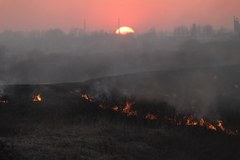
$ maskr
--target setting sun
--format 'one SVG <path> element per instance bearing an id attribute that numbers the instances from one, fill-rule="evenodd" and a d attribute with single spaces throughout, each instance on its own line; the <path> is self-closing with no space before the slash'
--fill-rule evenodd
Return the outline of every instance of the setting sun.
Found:
<path id="1" fill-rule="evenodd" d="M 135 32 L 132 28 L 128 27 L 119 27 L 121 28 L 117 29 L 115 33 L 118 34 L 123 35 L 134 34 Z"/>

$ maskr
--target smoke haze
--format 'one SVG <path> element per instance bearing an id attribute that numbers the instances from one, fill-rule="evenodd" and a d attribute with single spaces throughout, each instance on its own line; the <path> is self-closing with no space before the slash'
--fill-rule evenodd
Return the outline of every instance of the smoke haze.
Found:
<path id="1" fill-rule="evenodd" d="M 121 37 L 103 32 L 95 32 L 87 35 L 83 34 L 78 35 L 74 32 L 67 34 L 58 29 L 45 32 L 33 32 L 29 33 L 8 31 L 0 33 L 1 81 L 8 83 L 54 83 L 80 81 L 100 77 L 148 71 L 159 70 L 180 69 L 229 65 L 238 64 L 239 39 L 229 37 L 224 39 L 221 35 L 217 36 L 212 40 L 209 37 L 201 39 L 190 37 L 167 36 L 161 35 L 153 30 L 141 35 Z"/>
<path id="2" fill-rule="evenodd" d="M 170 159 L 187 160 L 212 159 L 223 160 L 227 159 L 238 160 L 240 156 L 240 36 L 240 0 L 0 0 L 0 160 L 23 160 L 27 159 L 42 160 L 62 159 L 66 160 L 87 159 L 123 159 L 127 160 L 138 159 Z"/>
<path id="3" fill-rule="evenodd" d="M 51 83 L 80 82 L 93 79 L 98 79 L 90 82 L 91 86 L 89 91 L 92 96 L 97 97 L 99 93 L 110 94 L 112 90 L 119 90 L 120 93 L 127 96 L 132 95 L 146 99 L 166 101 L 180 109 L 189 109 L 193 108 L 198 110 L 200 115 L 204 115 L 216 112 L 216 107 L 222 107 L 239 111 L 239 101 L 237 98 L 239 94 L 239 77 L 238 71 L 240 67 L 239 63 L 240 55 L 239 37 L 234 33 L 228 31 L 216 30 L 208 30 L 206 34 L 204 28 L 196 35 L 190 32 L 185 35 L 176 28 L 173 34 L 165 33 L 159 33 L 153 30 L 142 34 L 123 36 L 119 36 L 103 32 L 84 33 L 80 30 L 74 30 L 67 34 L 59 29 L 50 30 L 45 32 L 13 32 L 9 31 L 0 33 L 0 69 L 0 80 L 5 84 L 28 84 Z M 109 77 L 102 80 L 99 77 Z M 232 101 L 229 105 L 229 97 Z"/>

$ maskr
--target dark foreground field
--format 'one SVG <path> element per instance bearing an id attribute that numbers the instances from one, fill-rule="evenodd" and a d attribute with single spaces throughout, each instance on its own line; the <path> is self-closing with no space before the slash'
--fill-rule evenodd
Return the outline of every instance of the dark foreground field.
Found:
<path id="1" fill-rule="evenodd" d="M 209 86 L 217 89 L 219 93 L 215 95 L 223 105 L 230 104 L 227 108 L 222 107 L 210 109 L 219 116 L 206 115 L 206 119 L 214 121 L 215 117 L 220 118 L 230 128 L 239 129 L 240 119 L 238 106 L 239 102 L 238 97 L 239 92 L 237 84 L 237 78 L 235 72 L 225 72 L 229 75 L 224 77 L 222 72 L 217 72 L 213 69 L 203 73 L 197 72 L 210 84 L 205 88 L 199 82 L 187 83 L 195 79 L 199 79 L 196 73 L 189 75 L 191 71 L 164 73 L 153 73 L 146 73 L 141 75 L 133 75 L 90 81 L 83 83 L 78 83 L 51 85 L 16 85 L 4 86 L 4 92 L 1 98 L 2 102 L 8 102 L 0 104 L 0 160 L 74 160 L 87 159 L 152 160 L 162 159 L 167 160 L 238 160 L 240 156 L 240 137 L 238 134 L 234 135 L 229 135 L 223 132 L 218 127 L 216 131 L 199 126 L 195 126 L 179 125 L 171 123 L 162 117 L 177 115 L 181 119 L 180 112 L 178 108 L 168 101 L 169 96 L 176 97 L 176 102 L 184 97 L 180 94 L 186 94 L 199 97 L 196 106 L 201 105 L 203 97 L 197 94 L 200 88 L 202 92 L 208 91 Z M 124 105 L 126 100 L 135 100 L 134 107 L 138 109 L 139 115 L 133 116 L 126 114 L 124 109 L 116 113 L 112 107 Z M 162 92 L 158 92 L 157 97 L 161 97 L 159 101 L 156 101 L 156 97 L 149 99 L 155 89 L 159 90 L 161 86 Z M 148 112 L 154 113 L 161 118 L 156 119 L 149 119 L 145 118 Z M 41 101 L 34 102 L 34 96 L 40 94 L 42 99 Z M 195 85 L 195 90 L 185 90 L 181 89 Z M 202 113 L 202 109 L 196 109 L 191 107 L 190 113 L 194 110 Z M 132 97 L 133 91 L 138 93 L 136 97 Z M 117 90 L 113 86 L 117 86 L 121 91 Z M 130 87 L 130 81 L 136 81 L 132 84 Z M 89 97 L 82 96 L 87 93 Z M 143 94 L 148 95 L 143 99 Z M 107 84 L 112 87 L 106 88 Z M 234 86 L 236 90 L 230 89 Z M 184 86 L 180 83 L 187 84 Z M 163 78 L 167 76 L 167 80 Z"/>
<path id="2" fill-rule="evenodd" d="M 48 122 L 30 122 L 13 124 L 6 126 L 3 128 L 7 134 L 1 134 L 1 146 L 0 156 L 2 160 L 21 159 L 51 160 L 68 159 L 72 160 L 81 159 L 138 159 L 143 160 L 154 159 L 162 159 L 177 160 L 181 159 L 186 160 L 201 159 L 205 160 L 216 159 L 223 160 L 228 159 L 235 160 L 239 159 L 239 150 L 240 138 L 235 136 L 229 136 L 212 133 L 208 133 L 208 131 L 197 128 L 188 128 L 182 127 L 176 128 L 172 128 L 142 125 L 129 124 L 125 122 L 120 122 L 108 120 L 104 118 L 99 117 L 92 120 L 82 117 L 73 122 L 65 122 L 56 120 L 52 120 Z"/>
<path id="3" fill-rule="evenodd" d="M 42 119 L 38 118 L 22 118 L 21 123 L 18 119 L 9 116 L 9 119 L 1 119 L 0 158 L 4 160 L 34 159 L 39 160 L 57 160 L 61 159 L 65 160 L 88 159 L 124 159 L 157 160 L 155 159 L 184 160 L 206 160 L 215 159 L 224 160 L 228 159 L 235 160 L 239 159 L 240 136 L 230 136 L 217 133 L 202 128 L 188 127 L 174 127 L 162 126 L 145 122 L 136 122 L 132 120 L 124 120 L 116 118 L 106 118 L 103 116 L 94 117 L 90 114 L 88 115 L 83 115 L 65 120 L 60 117 L 50 117 Z"/>

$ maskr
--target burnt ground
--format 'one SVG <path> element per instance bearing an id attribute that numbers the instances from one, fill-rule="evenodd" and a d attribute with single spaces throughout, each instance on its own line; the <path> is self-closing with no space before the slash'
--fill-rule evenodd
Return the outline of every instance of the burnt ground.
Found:
<path id="1" fill-rule="evenodd" d="M 91 113 L 87 114 L 85 113 L 75 117 L 65 119 L 57 116 L 48 116 L 44 115 L 33 118 L 27 117 L 16 117 L 8 115 L 8 118 L 1 118 L 1 127 L 0 134 L 1 150 L 0 154 L 2 160 L 21 159 L 38 159 L 36 160 L 47 159 L 51 160 L 58 159 L 67 159 L 71 160 L 80 159 L 138 159 L 143 160 L 154 159 L 170 159 L 168 160 L 181 159 L 188 160 L 197 159 L 218 159 L 222 160 L 229 159 L 235 160 L 239 159 L 239 151 L 240 137 L 226 135 L 207 130 L 203 128 L 182 126 L 181 127 L 162 125 L 152 122 L 148 122 L 136 119 L 126 119 L 118 117 L 108 117 L 104 114 L 97 116 Z"/>
<path id="2" fill-rule="evenodd" d="M 162 99 L 156 102 L 155 99 L 151 101 L 147 98 L 143 100 L 139 100 L 143 94 L 140 90 L 145 90 L 145 94 L 152 95 L 150 92 L 156 85 L 156 83 L 151 83 L 149 91 L 144 88 L 152 78 L 148 78 L 154 73 L 146 73 L 141 75 L 131 75 L 94 80 L 83 83 L 75 83 L 48 85 L 14 85 L 4 86 L 4 94 L 0 98 L 8 101 L 8 104 L 0 104 L 0 160 L 19 160 L 23 159 L 48 160 L 102 159 L 151 160 L 161 159 L 178 160 L 205 160 L 214 159 L 223 160 L 227 159 L 236 160 L 240 158 L 240 135 L 227 135 L 220 132 L 212 131 L 202 127 L 194 126 L 178 126 L 170 124 L 162 119 L 153 121 L 144 119 L 140 117 L 129 117 L 124 114 L 114 112 L 110 109 L 103 109 L 99 108 L 100 101 L 107 106 L 121 105 L 128 99 L 135 99 L 138 106 L 148 105 L 152 112 L 156 112 L 161 115 L 166 115 L 177 114 L 178 110 L 173 105 Z M 234 73 L 228 72 L 228 78 L 223 78 L 222 72 L 212 70 L 204 73 L 206 78 L 211 78 L 214 74 L 211 84 L 217 85 L 223 83 L 228 85 L 217 87 L 221 92 L 226 91 L 227 95 L 220 94 L 216 96 L 221 98 L 221 104 L 229 104 L 228 109 L 221 106 L 217 109 L 222 120 L 232 127 L 240 128 L 239 114 L 238 101 L 237 96 L 239 91 L 231 89 L 237 83 L 233 79 L 237 80 Z M 161 83 L 165 82 L 165 85 L 173 85 L 177 78 L 168 73 L 164 75 L 168 80 L 155 77 L 163 77 L 162 73 L 156 76 L 154 71 L 155 80 Z M 94 102 L 87 101 L 81 97 L 81 93 L 87 93 L 94 98 Z M 174 85 L 175 91 L 169 90 L 167 95 L 180 94 L 177 88 L 182 85 Z M 33 95 L 41 94 L 42 102 L 32 102 Z M 143 80 L 135 86 L 130 81 L 134 81 L 133 77 Z M 137 90 L 139 94 L 134 98 L 130 96 L 133 90 Z M 187 76 L 190 71 L 184 71 L 182 78 Z M 128 95 L 122 94 L 128 88 L 134 88 L 129 90 Z M 111 89 L 106 89 L 106 84 L 111 84 Z M 182 81 L 193 80 L 190 76 Z M 163 90 L 171 87 L 163 85 Z M 104 90 L 104 94 L 100 94 L 98 90 Z M 141 84 L 142 88 L 139 89 L 135 87 Z M 117 90 L 112 86 L 116 86 L 122 90 Z M 143 115 L 145 110 L 141 110 Z M 216 78 L 220 80 L 215 82 Z M 154 106 L 158 106 L 157 110 Z M 187 84 L 191 86 L 194 84 Z"/>

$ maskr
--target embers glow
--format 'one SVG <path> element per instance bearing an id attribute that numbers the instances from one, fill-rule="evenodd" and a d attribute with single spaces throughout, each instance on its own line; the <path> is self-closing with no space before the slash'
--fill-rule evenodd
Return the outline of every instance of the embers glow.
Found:
<path id="1" fill-rule="evenodd" d="M 137 116 L 137 111 L 132 110 L 132 107 L 133 103 L 128 101 L 127 100 L 126 105 L 123 109 L 123 112 L 127 114 L 127 116 Z"/>
<path id="2" fill-rule="evenodd" d="M 135 103 L 127 101 L 125 106 L 123 107 L 116 106 L 112 107 L 112 110 L 116 112 L 120 112 L 124 113 L 128 116 L 137 116 L 138 115 L 137 111 L 132 109 L 132 105 Z"/>
<path id="3" fill-rule="evenodd" d="M 81 97 L 86 100 L 89 101 L 90 99 L 88 95 L 86 94 L 82 94 Z"/>
<path id="4" fill-rule="evenodd" d="M 117 106 L 113 107 L 112 110 L 116 112 L 119 111 L 119 107 Z"/>
<path id="5" fill-rule="evenodd" d="M 239 135 L 239 131 L 238 130 L 226 129 L 223 124 L 223 121 L 221 120 L 216 121 L 215 123 L 208 121 L 204 118 L 200 118 L 199 120 L 196 119 L 194 115 L 184 116 L 180 116 L 174 115 L 176 116 L 166 116 L 164 117 L 165 119 L 166 120 L 174 125 L 181 126 L 194 126 L 203 127 L 210 130 L 215 131 L 221 132 L 228 135 Z M 135 102 L 126 101 L 126 105 L 124 106 L 112 106 L 106 107 L 106 105 L 100 103 L 99 105 L 98 103 L 99 108 L 104 109 L 111 109 L 112 111 L 126 114 L 128 116 L 139 117 L 138 110 L 137 110 L 133 108 L 133 104 L 135 104 Z M 148 120 L 159 120 L 162 118 L 157 115 L 158 114 L 151 113 L 149 113 L 145 115 L 141 118 Z M 92 102 L 97 102 L 86 94 L 82 94 L 82 98 L 87 101 Z"/>
<path id="6" fill-rule="evenodd" d="M 145 116 L 145 119 L 150 120 L 157 120 L 158 118 L 156 115 L 149 113 Z"/>
<path id="7" fill-rule="evenodd" d="M 42 98 L 40 94 L 33 96 L 33 101 L 36 102 L 41 102 L 42 100 Z"/>
<path id="8" fill-rule="evenodd" d="M 189 117 L 183 117 L 186 118 L 186 125 L 191 126 L 197 126 L 198 124 L 198 122 L 194 120 L 193 116 L 192 115 Z"/>
<path id="9" fill-rule="evenodd" d="M 202 126 L 206 127 L 208 129 L 216 131 L 217 129 L 214 125 L 209 122 L 205 121 L 202 117 L 199 122 L 199 125 Z"/>
<path id="10" fill-rule="evenodd" d="M 9 102 L 6 100 L 0 100 L 0 104 L 7 104 Z"/>
<path id="11" fill-rule="evenodd" d="M 93 100 L 88 94 L 82 94 L 81 96 L 85 101 L 94 102 L 94 98 Z M 101 108 L 104 106 L 100 107 Z"/>
<path id="12" fill-rule="evenodd" d="M 229 135 L 239 135 L 239 131 L 238 130 L 234 130 L 226 129 L 225 128 L 223 125 L 223 121 L 222 120 L 218 120 L 217 123 L 218 129 L 219 127 L 221 131 Z"/>
<path id="13" fill-rule="evenodd" d="M 224 133 L 225 129 L 223 125 L 223 121 L 219 120 L 217 121 L 217 125 Z"/>

